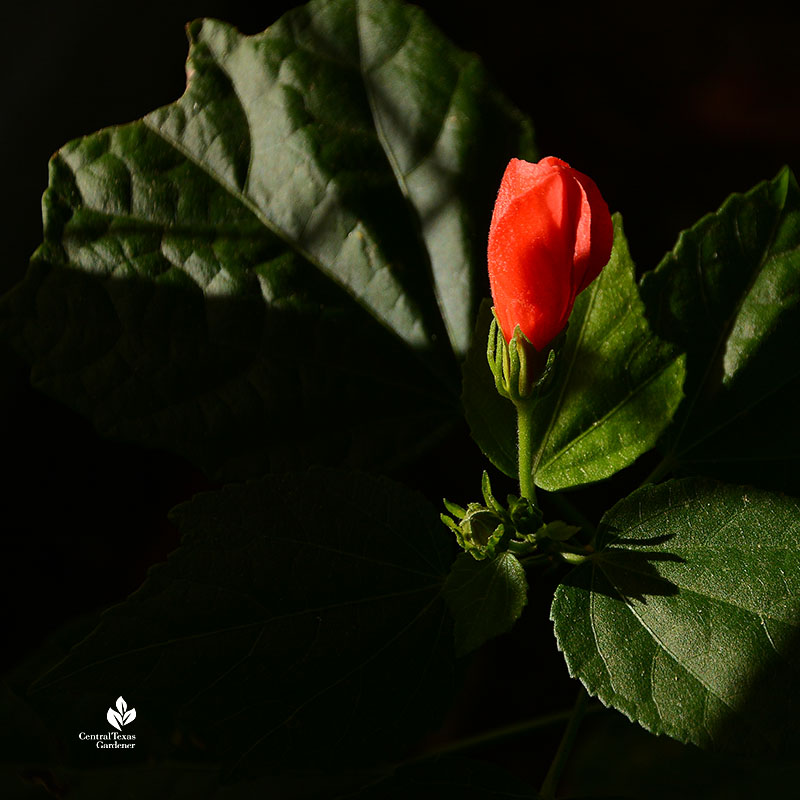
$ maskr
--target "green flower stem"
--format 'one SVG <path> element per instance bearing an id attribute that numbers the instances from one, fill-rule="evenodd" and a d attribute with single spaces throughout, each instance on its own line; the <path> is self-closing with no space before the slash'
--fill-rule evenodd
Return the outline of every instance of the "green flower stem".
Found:
<path id="1" fill-rule="evenodd" d="M 573 709 L 557 751 L 542 785 L 539 794 L 540 800 L 554 800 L 557 787 L 577 736 L 580 724 L 586 713 L 589 697 L 582 684 Z"/>
<path id="2" fill-rule="evenodd" d="M 518 456 L 520 495 L 536 505 L 536 492 L 533 471 L 533 454 L 531 445 L 532 437 L 533 411 L 533 403 L 521 403 L 516 406 L 518 422 Z"/>

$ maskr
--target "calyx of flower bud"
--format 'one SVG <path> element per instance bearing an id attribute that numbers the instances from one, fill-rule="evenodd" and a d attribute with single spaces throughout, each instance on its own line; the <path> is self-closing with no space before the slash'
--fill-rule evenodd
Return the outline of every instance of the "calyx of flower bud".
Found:
<path id="1" fill-rule="evenodd" d="M 487 345 L 487 359 L 494 378 L 496 389 L 500 395 L 510 400 L 519 408 L 530 407 L 550 389 L 558 364 L 558 356 L 565 339 L 565 330 L 550 344 L 546 351 L 538 353 L 517 325 L 510 342 L 506 342 L 495 315 L 491 323 Z"/>
<path id="2" fill-rule="evenodd" d="M 547 157 L 535 164 L 512 158 L 503 176 L 491 222 L 488 247 L 488 267 L 495 314 L 506 342 L 510 343 L 518 327 L 536 351 L 543 352 L 565 327 L 577 296 L 597 277 L 610 258 L 613 240 L 613 226 L 608 208 L 594 182 L 556 157 Z"/>

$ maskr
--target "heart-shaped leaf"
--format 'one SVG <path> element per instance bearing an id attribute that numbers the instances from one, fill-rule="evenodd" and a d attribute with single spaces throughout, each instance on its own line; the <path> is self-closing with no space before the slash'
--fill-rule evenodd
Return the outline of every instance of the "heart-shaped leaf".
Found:
<path id="1" fill-rule="evenodd" d="M 455 619 L 456 655 L 463 655 L 480 646 L 487 640 L 510 630 L 520 615 L 527 602 L 527 582 L 524 568 L 513 554 L 505 552 L 494 558 L 477 561 L 470 555 L 465 553 L 457 557 L 443 589 L 444 596 Z"/>
<path id="2" fill-rule="evenodd" d="M 638 490 L 604 515 L 598 534 L 596 555 L 575 570 L 558 589 L 552 607 L 556 636 L 572 675 L 581 679 L 590 692 L 655 733 L 665 733 L 684 742 L 750 752 L 767 749 L 790 750 L 798 745 L 800 694 L 797 689 L 796 668 L 800 645 L 800 504 L 789 497 L 690 478 Z"/>

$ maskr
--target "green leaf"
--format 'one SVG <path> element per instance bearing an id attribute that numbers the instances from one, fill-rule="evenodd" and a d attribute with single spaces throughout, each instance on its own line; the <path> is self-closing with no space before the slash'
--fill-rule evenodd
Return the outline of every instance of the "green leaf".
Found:
<path id="1" fill-rule="evenodd" d="M 536 407 L 533 422 L 533 470 L 536 484 L 550 492 L 597 481 L 611 476 L 654 446 L 681 401 L 685 358 L 650 332 L 635 280 L 635 271 L 619 215 L 614 215 L 614 245 L 610 262 L 592 285 L 579 296 L 569 322 L 566 344 L 561 354 L 560 377 L 553 389 Z"/>
<path id="2" fill-rule="evenodd" d="M 165 563 L 152 569 L 140 590 L 104 614 L 97 628 L 34 687 L 48 713 L 70 698 L 84 708 L 102 708 L 121 693 L 137 711 L 137 725 L 152 725 L 172 739 L 175 724 L 188 741 L 200 742 L 206 761 L 216 754 L 241 768 L 360 763 L 401 753 L 447 709 L 455 679 L 449 615 L 440 594 L 452 557 L 449 537 L 427 501 L 395 483 L 363 475 L 320 470 L 297 476 L 272 477 L 200 496 L 173 512 L 183 532 L 182 544 Z M 76 713 L 70 706 L 61 711 L 60 723 L 73 739 Z"/>
<path id="3" fill-rule="evenodd" d="M 510 156 L 530 153 L 531 127 L 491 86 L 478 60 L 450 44 L 418 9 L 391 0 L 316 2 L 290 12 L 259 36 L 243 36 L 225 23 L 208 20 L 189 25 L 188 87 L 180 100 L 128 125 L 111 128 L 68 144 L 53 157 L 44 205 L 44 242 L 35 255 L 25 281 L 0 305 L 0 331 L 32 365 L 33 384 L 78 409 L 108 435 L 179 452 L 212 473 L 238 477 L 260 474 L 267 468 L 313 461 L 381 465 L 393 458 L 415 455 L 457 418 L 457 359 L 464 354 L 485 274 L 485 231 L 500 175 Z"/>
<path id="4" fill-rule="evenodd" d="M 511 774 L 494 765 L 464 758 L 447 757 L 429 760 L 399 768 L 392 776 L 381 781 L 358 795 L 359 800 L 406 800 L 411 797 L 420 800 L 441 800 L 452 797 L 462 800 L 535 800 L 537 795 L 533 788 Z"/>
<path id="5" fill-rule="evenodd" d="M 681 401 L 685 359 L 650 332 L 635 281 L 635 274 L 619 214 L 614 216 L 614 246 L 610 262 L 591 286 L 579 296 L 570 319 L 565 345 L 560 355 L 559 373 L 551 390 L 535 407 L 533 426 L 533 463 L 536 485 L 554 491 L 602 480 L 626 466 L 655 445 Z M 484 310 L 464 370 L 464 404 L 474 439 L 495 465 L 511 476 L 516 476 L 516 413 L 512 404 L 498 397 L 485 358 L 485 344 L 490 317 Z M 481 341 L 484 349 L 484 365 L 478 364 Z"/>
<path id="6" fill-rule="evenodd" d="M 751 752 L 797 746 L 800 697 L 796 684 L 800 615 L 800 508 L 798 501 L 779 495 L 692 478 L 641 488 L 605 514 L 598 533 L 597 554 L 574 571 L 557 590 L 552 609 L 556 636 L 572 675 L 581 679 L 590 692 L 653 732 L 667 734 L 683 742 Z"/>
<path id="7" fill-rule="evenodd" d="M 524 569 L 517 558 L 511 553 L 504 552 L 493 558 L 478 561 L 466 553 L 460 554 L 454 564 L 443 589 L 444 596 L 455 619 L 456 655 L 462 656 L 475 649 L 486 641 L 511 629 L 527 603 L 527 582 Z"/>
<path id="8" fill-rule="evenodd" d="M 680 235 L 675 249 L 642 281 L 642 292 L 658 334 L 675 342 L 687 352 L 686 398 L 664 447 L 670 463 L 677 463 L 682 471 L 705 473 L 739 482 L 754 482 L 769 488 L 799 489 L 800 421 L 796 412 L 796 399 L 800 386 L 800 365 L 796 345 L 800 330 L 800 193 L 793 174 L 785 168 L 771 181 L 761 183 L 747 193 L 731 195 L 720 208 Z"/>

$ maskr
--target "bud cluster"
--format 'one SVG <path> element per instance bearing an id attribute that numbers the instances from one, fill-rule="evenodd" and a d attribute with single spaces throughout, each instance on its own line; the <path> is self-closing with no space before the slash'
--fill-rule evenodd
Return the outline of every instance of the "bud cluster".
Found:
<path id="1" fill-rule="evenodd" d="M 459 546 L 477 560 L 491 559 L 503 552 L 508 551 L 520 556 L 562 552 L 558 544 L 572 537 L 579 529 L 561 522 L 552 522 L 545 525 L 540 509 L 528 499 L 509 494 L 505 508 L 494 498 L 487 473 L 483 472 L 482 491 L 484 503 L 470 503 L 466 509 L 444 499 L 444 504 L 449 514 L 441 514 L 441 519 L 455 534 Z"/>

